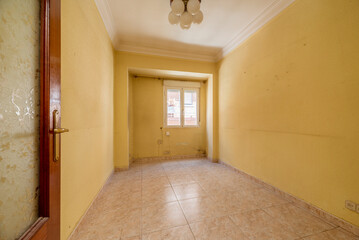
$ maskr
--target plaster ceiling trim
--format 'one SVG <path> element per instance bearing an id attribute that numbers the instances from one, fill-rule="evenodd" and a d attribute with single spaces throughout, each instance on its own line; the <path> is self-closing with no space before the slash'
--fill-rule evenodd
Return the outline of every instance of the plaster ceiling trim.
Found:
<path id="1" fill-rule="evenodd" d="M 115 44 L 117 40 L 116 37 L 116 32 L 113 24 L 114 20 L 109 4 L 107 0 L 94 0 L 96 5 L 104 24 L 107 31 L 111 40 L 113 45 Z"/>
<path id="2" fill-rule="evenodd" d="M 226 45 L 218 54 L 216 57 L 216 61 L 219 61 L 240 45 L 252 35 L 256 32 L 267 23 L 281 12 L 294 2 L 296 0 L 276 0 L 271 4 L 263 11 L 251 22 L 243 29 L 230 41 Z"/>
<path id="3" fill-rule="evenodd" d="M 141 44 L 135 44 L 129 43 L 127 44 L 120 44 L 116 49 L 116 50 L 125 52 L 129 52 L 143 54 L 161 56 L 168 57 L 185 59 L 199 61 L 212 62 L 216 62 L 216 55 L 210 54 L 202 54 L 185 52 L 173 49 L 162 49 L 145 46 L 139 45 Z"/>
<path id="4" fill-rule="evenodd" d="M 161 56 L 194 60 L 211 62 L 215 62 L 219 61 L 231 52 L 262 27 L 296 0 L 277 0 L 273 2 L 242 30 L 231 40 L 216 54 L 199 54 L 194 52 L 188 53 L 174 49 L 165 48 L 161 49 L 142 45 L 137 43 L 133 43 L 129 42 L 125 44 L 121 44 L 117 39 L 116 32 L 113 24 L 114 20 L 107 0 L 95 0 L 97 7 L 102 18 L 108 33 L 116 50 L 120 51 Z"/>

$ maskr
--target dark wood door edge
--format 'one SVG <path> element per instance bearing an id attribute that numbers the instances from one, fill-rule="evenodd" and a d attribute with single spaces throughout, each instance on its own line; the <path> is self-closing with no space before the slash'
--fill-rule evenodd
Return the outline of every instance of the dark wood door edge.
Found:
<path id="1" fill-rule="evenodd" d="M 40 240 L 47 239 L 47 224 L 49 219 L 47 218 L 40 217 L 19 239 L 20 240 L 29 240 L 31 239 L 36 240 Z"/>

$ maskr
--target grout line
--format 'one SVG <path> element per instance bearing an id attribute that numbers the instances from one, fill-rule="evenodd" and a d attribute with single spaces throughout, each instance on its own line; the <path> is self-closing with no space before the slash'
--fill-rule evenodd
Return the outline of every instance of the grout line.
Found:
<path id="1" fill-rule="evenodd" d="M 172 190 L 174 193 L 177 199 L 177 202 L 180 207 L 181 211 L 182 211 L 183 215 L 184 216 L 187 223 L 187 225 L 189 228 L 195 240 L 195 236 L 194 234 L 187 218 L 184 211 L 179 199 L 176 192 L 175 191 L 171 182 L 166 171 L 165 172 L 165 173 L 167 177 L 169 182 L 170 182 Z"/>

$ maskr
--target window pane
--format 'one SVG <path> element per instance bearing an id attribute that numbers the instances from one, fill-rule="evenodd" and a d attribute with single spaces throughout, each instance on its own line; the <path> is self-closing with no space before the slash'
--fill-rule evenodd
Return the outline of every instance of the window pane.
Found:
<path id="1" fill-rule="evenodd" d="M 184 93 L 184 125 L 191 126 L 196 126 L 198 121 L 197 116 L 197 106 L 198 102 L 197 97 L 197 91 L 193 90 L 185 90 Z"/>
<path id="2" fill-rule="evenodd" d="M 180 99 L 181 93 L 180 95 L 180 90 L 174 89 L 168 89 L 167 92 L 167 125 L 170 126 L 180 126 L 181 124 L 181 110 Z"/>

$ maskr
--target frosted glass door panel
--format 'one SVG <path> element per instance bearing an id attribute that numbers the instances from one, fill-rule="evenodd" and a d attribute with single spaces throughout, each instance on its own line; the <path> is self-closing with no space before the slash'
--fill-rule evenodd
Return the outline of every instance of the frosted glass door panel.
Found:
<path id="1" fill-rule="evenodd" d="M 38 218 L 39 176 L 39 124 L 40 100 L 39 96 L 40 86 L 40 0 L 0 0 L 0 240 L 11 240 L 16 239 L 24 233 Z"/>

